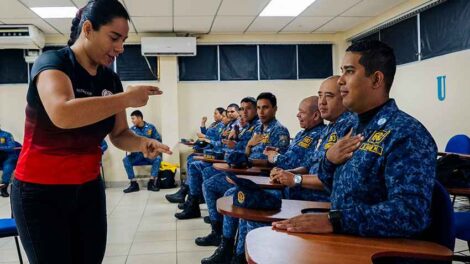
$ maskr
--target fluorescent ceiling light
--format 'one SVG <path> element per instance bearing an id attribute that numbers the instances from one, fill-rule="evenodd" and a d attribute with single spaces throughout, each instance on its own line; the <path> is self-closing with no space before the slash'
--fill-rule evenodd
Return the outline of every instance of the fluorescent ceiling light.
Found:
<path id="1" fill-rule="evenodd" d="M 76 7 L 33 7 L 30 9 L 42 18 L 74 18 L 78 10 Z"/>
<path id="2" fill-rule="evenodd" d="M 259 16 L 289 16 L 293 17 L 297 16 L 316 0 L 271 0 L 270 2 L 264 9 Z"/>

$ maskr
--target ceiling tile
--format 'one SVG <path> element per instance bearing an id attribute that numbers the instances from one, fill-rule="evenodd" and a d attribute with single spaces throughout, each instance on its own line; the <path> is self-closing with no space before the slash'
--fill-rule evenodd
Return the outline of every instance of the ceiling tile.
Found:
<path id="1" fill-rule="evenodd" d="M 172 17 L 133 17 L 132 20 L 133 21 L 136 28 L 139 33 L 148 32 L 172 32 L 173 30 L 173 22 Z"/>
<path id="2" fill-rule="evenodd" d="M 39 18 L 33 11 L 26 7 L 16 0 L 1 0 L 2 7 L 9 7 L 7 8 L 0 8 L 0 20 L 2 20 L 2 18 Z"/>
<path id="3" fill-rule="evenodd" d="M 75 6 L 75 4 L 70 0 L 21 0 L 23 3 L 30 7 L 50 7 L 69 6 Z"/>
<path id="4" fill-rule="evenodd" d="M 377 16 L 398 5 L 406 1 L 407 0 L 364 0 L 343 14 L 341 15 L 346 16 Z"/>
<path id="5" fill-rule="evenodd" d="M 72 18 L 51 18 L 45 20 L 56 28 L 62 33 L 66 35 L 69 34 L 70 34 L 70 30 L 72 22 Z"/>
<path id="6" fill-rule="evenodd" d="M 267 4 L 271 0 L 224 0 L 219 10 L 218 15 L 227 16 L 254 16 L 258 15 Z"/>
<path id="7" fill-rule="evenodd" d="M 58 32 L 52 27 L 43 20 L 44 19 L 38 18 L 25 18 L 17 19 L 12 18 L 8 19 L 2 19 L 1 21 L 7 24 L 30 24 L 34 25 L 40 29 L 43 33 L 48 34 L 58 34 L 61 32 Z"/>
<path id="8" fill-rule="evenodd" d="M 362 0 L 317 0 L 308 7 L 308 8 L 301 13 L 300 16 L 337 16 L 343 12 L 361 1 Z"/>
<path id="9" fill-rule="evenodd" d="M 190 32 L 205 33 L 209 31 L 213 20 L 213 16 L 186 16 L 184 17 L 174 17 L 174 31 L 177 32 Z"/>
<path id="10" fill-rule="evenodd" d="M 346 31 L 370 19 L 372 17 L 336 17 L 336 18 L 329 22 L 325 25 L 315 31 L 316 32 L 337 32 Z"/>
<path id="11" fill-rule="evenodd" d="M 287 26 L 280 32 L 293 32 L 304 33 L 311 32 L 333 18 L 334 17 L 298 17 Z"/>
<path id="12" fill-rule="evenodd" d="M 174 0 L 174 15 L 177 16 L 214 16 L 216 13 L 219 6 L 221 0 L 196 0 L 198 1 L 192 0 Z"/>
<path id="13" fill-rule="evenodd" d="M 172 0 L 157 0 L 159 1 L 151 0 L 125 0 L 124 2 L 131 16 L 162 16 L 160 17 L 169 16 L 173 16 L 173 7 Z"/>
<path id="14" fill-rule="evenodd" d="M 243 33 L 248 26 L 253 20 L 256 16 L 217 16 L 214 22 L 214 25 L 212 26 L 211 33 Z"/>
<path id="15" fill-rule="evenodd" d="M 287 23 L 292 20 L 292 17 L 257 17 L 255 21 L 251 25 L 248 29 L 247 32 L 268 32 L 275 33 L 282 29 Z"/>

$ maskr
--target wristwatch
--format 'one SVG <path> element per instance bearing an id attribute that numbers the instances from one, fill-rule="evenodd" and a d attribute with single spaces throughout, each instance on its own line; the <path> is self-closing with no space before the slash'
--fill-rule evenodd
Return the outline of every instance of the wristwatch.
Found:
<path id="1" fill-rule="evenodd" d="M 273 158 L 273 164 L 276 164 L 279 156 L 281 154 L 276 154 Z"/>
<path id="2" fill-rule="evenodd" d="M 301 186 L 302 182 L 302 175 L 298 174 L 295 174 L 294 176 L 294 180 L 295 186 Z"/>
<path id="3" fill-rule="evenodd" d="M 340 210 L 330 210 L 328 214 L 328 218 L 331 224 L 332 224 L 334 234 L 335 233 L 340 233 L 342 228 L 342 211 Z"/>

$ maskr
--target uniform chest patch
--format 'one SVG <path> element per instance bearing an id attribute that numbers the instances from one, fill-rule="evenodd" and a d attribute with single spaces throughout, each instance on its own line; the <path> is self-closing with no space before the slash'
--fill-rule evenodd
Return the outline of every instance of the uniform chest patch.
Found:
<path id="1" fill-rule="evenodd" d="M 313 139 L 311 137 L 307 136 L 303 138 L 302 141 L 299 142 L 298 145 L 299 146 L 303 148 L 309 148 L 311 144 L 313 141 Z"/>
<path id="2" fill-rule="evenodd" d="M 240 190 L 237 194 L 237 198 L 239 203 L 242 204 L 244 203 L 245 199 L 245 194 L 241 191 Z"/>
<path id="3" fill-rule="evenodd" d="M 369 138 L 366 142 L 362 143 L 359 149 L 361 150 L 370 152 L 378 154 L 380 157 L 383 153 L 383 146 L 381 146 L 381 144 L 386 137 L 390 134 L 390 130 L 378 130 L 380 131 L 375 131 Z"/>
<path id="4" fill-rule="evenodd" d="M 337 138 L 337 133 L 335 132 L 333 132 L 329 137 L 327 142 L 324 147 L 325 150 L 328 150 L 333 145 L 337 142 L 338 136 Z"/>
<path id="5" fill-rule="evenodd" d="M 6 141 L 6 139 L 2 137 L 0 139 L 0 144 L 4 144 Z"/>
<path id="6" fill-rule="evenodd" d="M 261 143 L 267 144 L 268 142 L 269 144 L 269 138 L 270 138 L 269 134 L 266 134 L 262 135 L 262 138 Z"/>
<path id="7" fill-rule="evenodd" d="M 147 133 L 148 136 L 151 136 L 152 134 L 152 130 L 148 130 Z"/>

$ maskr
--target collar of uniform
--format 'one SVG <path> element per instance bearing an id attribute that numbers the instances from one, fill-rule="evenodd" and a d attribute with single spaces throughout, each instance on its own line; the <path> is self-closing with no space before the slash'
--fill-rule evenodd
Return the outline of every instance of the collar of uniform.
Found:
<path id="1" fill-rule="evenodd" d="M 266 129 L 264 129 L 264 125 L 262 124 L 261 123 L 262 132 L 267 132 L 273 127 L 277 124 L 277 120 L 276 118 L 272 118 L 274 119 L 272 120 L 268 123 L 268 125 Z"/>
<path id="2" fill-rule="evenodd" d="M 387 122 L 398 112 L 398 108 L 394 99 L 389 99 L 383 106 L 381 110 L 373 117 L 369 123 L 365 128 L 362 134 L 363 134 L 365 138 L 367 138 L 371 132 L 379 130 L 384 127 Z"/>

